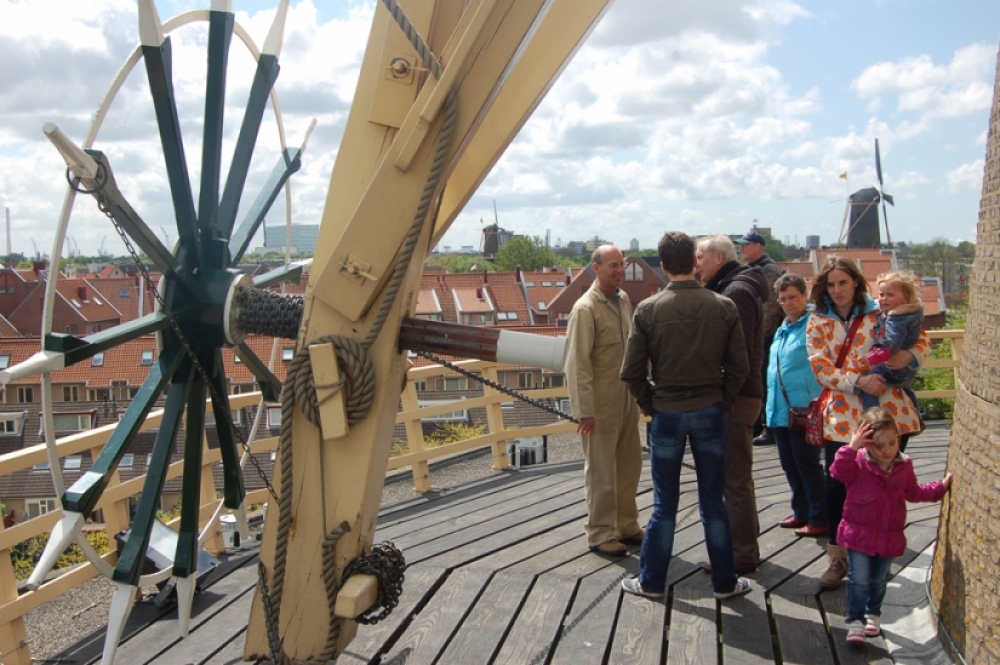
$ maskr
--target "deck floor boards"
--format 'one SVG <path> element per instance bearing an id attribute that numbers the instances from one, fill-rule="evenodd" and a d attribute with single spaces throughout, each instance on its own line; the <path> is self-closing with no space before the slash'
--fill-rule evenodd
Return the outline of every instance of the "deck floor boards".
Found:
<path id="1" fill-rule="evenodd" d="M 754 449 L 761 560 L 758 569 L 749 575 L 755 589 L 747 596 L 722 602 L 713 598 L 710 577 L 699 570 L 707 556 L 698 511 L 694 471 L 683 468 L 673 556 L 668 568 L 668 594 L 660 601 L 622 594 L 620 580 L 639 571 L 639 547 L 617 560 L 590 554 L 583 531 L 586 515 L 582 463 L 543 465 L 503 473 L 382 508 L 375 541 L 391 540 L 403 549 L 408 565 L 403 595 L 393 614 L 375 626 L 361 626 L 339 662 L 351 665 L 485 663 L 552 665 L 693 663 L 823 665 L 893 662 L 882 637 L 859 649 L 844 644 L 845 588 L 821 593 L 816 579 L 826 568 L 826 538 L 800 538 L 778 523 L 790 513 L 790 493 L 773 446 Z M 190 638 L 177 638 L 176 611 L 136 612 L 115 663 L 234 665 L 241 662 L 247 611 L 256 581 L 256 543 L 248 543 L 227 571 L 197 598 Z M 890 574 L 899 575 L 935 542 L 940 509 L 938 504 L 909 505 L 906 553 L 895 561 Z M 946 466 L 949 430 L 933 426 L 908 447 L 922 481 L 941 478 Z M 62 654 L 78 663 L 100 662 L 100 633 Z M 637 500 L 643 525 L 652 512 L 653 495 L 648 463 L 644 465 Z"/>

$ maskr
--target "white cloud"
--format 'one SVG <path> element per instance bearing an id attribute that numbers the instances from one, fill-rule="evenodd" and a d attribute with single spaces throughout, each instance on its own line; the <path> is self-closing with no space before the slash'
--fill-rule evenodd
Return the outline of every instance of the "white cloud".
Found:
<path id="1" fill-rule="evenodd" d="M 964 164 L 949 172 L 945 175 L 948 191 L 954 193 L 972 190 L 979 190 L 983 187 L 984 167 L 984 160 L 980 159 L 968 164 Z"/>

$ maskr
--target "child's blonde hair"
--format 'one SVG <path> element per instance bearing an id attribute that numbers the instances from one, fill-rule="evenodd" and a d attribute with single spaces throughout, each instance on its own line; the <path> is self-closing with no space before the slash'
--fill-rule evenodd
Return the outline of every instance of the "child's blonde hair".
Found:
<path id="1" fill-rule="evenodd" d="M 883 274 L 878 277 L 876 281 L 876 285 L 888 284 L 900 288 L 906 297 L 909 304 L 920 304 L 921 302 L 918 292 L 915 275 L 909 271 L 898 271 Z"/>
<path id="2" fill-rule="evenodd" d="M 869 424 L 872 428 L 872 438 L 874 442 L 875 435 L 881 432 L 892 431 L 897 438 L 899 435 L 899 431 L 897 423 L 889 410 L 884 408 L 877 407 L 866 410 L 861 416 L 861 422 Z"/>

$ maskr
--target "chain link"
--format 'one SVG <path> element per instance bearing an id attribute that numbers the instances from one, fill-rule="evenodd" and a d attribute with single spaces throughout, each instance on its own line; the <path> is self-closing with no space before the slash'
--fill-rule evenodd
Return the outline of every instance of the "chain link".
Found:
<path id="1" fill-rule="evenodd" d="M 374 576 L 378 581 L 378 589 L 375 604 L 355 618 L 356 622 L 367 625 L 373 625 L 386 618 L 397 605 L 402 593 L 406 563 L 402 552 L 390 541 L 373 546 L 371 552 L 360 557 L 346 566 L 342 575 L 341 588 L 351 575 L 366 574 Z M 372 615 L 379 607 L 383 608 L 378 614 Z"/>
<path id="2" fill-rule="evenodd" d="M 106 180 L 87 193 L 92 193 L 96 197 L 99 209 L 109 218 L 141 274 L 146 288 L 152 293 L 173 330 L 203 382 L 209 390 L 213 405 L 220 412 L 226 410 L 221 407 L 223 403 L 221 398 L 183 332 L 175 316 L 170 311 L 125 231 L 116 219 L 112 202 L 104 190 Z M 232 430 L 272 498 L 277 503 L 278 497 L 269 479 L 257 460 L 253 456 L 249 445 L 238 428 L 233 425 Z"/>
<path id="3" fill-rule="evenodd" d="M 498 391 L 568 421 L 579 424 L 579 420 L 570 414 L 563 412 L 558 409 L 526 395 L 459 366 L 435 354 L 425 351 L 414 351 L 417 355 L 428 359 Z"/>

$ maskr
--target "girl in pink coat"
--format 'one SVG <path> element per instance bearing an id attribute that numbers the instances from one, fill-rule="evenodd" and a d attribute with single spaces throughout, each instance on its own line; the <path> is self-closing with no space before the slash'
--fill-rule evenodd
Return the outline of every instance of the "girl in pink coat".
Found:
<path id="1" fill-rule="evenodd" d="M 848 445 L 839 448 L 829 473 L 847 487 L 843 516 L 837 535 L 837 543 L 847 548 L 850 562 L 847 591 L 848 613 L 848 643 L 864 643 L 867 637 L 879 636 L 881 607 L 886 591 L 887 575 L 893 559 L 903 554 L 906 546 L 904 528 L 906 521 L 906 502 L 937 502 L 948 490 L 952 480 L 951 472 L 942 480 L 922 484 L 917 482 L 911 459 L 899 452 L 899 430 L 889 410 L 876 408 L 863 413 L 861 424 Z"/>

